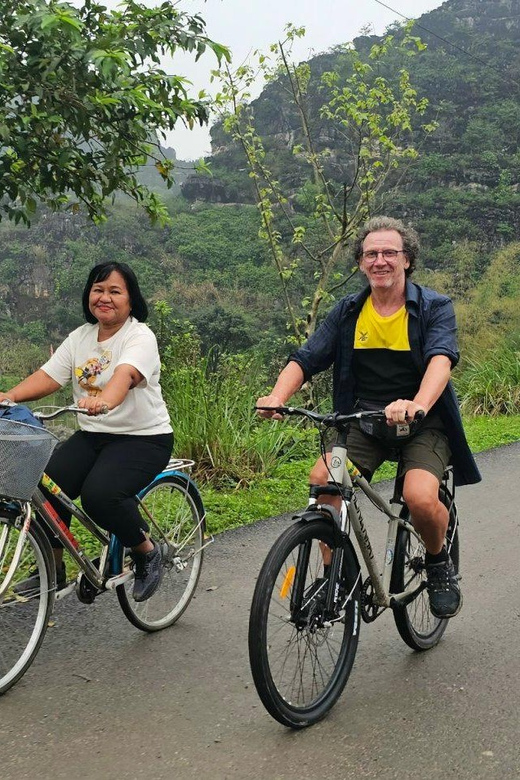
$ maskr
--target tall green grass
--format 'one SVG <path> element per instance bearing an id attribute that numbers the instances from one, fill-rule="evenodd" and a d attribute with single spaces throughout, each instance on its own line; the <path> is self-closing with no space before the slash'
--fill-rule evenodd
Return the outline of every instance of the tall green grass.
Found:
<path id="1" fill-rule="evenodd" d="M 515 345 L 505 343 L 495 350 L 480 355 L 474 354 L 465 359 L 464 365 L 461 371 L 455 378 L 455 382 L 463 414 L 498 416 L 520 414 L 520 350 Z"/>
<path id="2" fill-rule="evenodd" d="M 221 486 L 238 486 L 248 484 L 258 476 L 272 473 L 277 463 L 284 462 L 300 457 L 305 450 L 305 441 L 309 434 L 303 427 L 285 426 L 274 423 L 266 424 L 257 415 L 254 408 L 257 397 L 265 392 L 268 384 L 264 368 L 259 359 L 251 356 L 228 356 L 214 352 L 205 356 L 201 354 L 191 334 L 185 334 L 175 338 L 162 353 L 163 365 L 161 379 L 162 388 L 171 416 L 175 437 L 174 454 L 195 460 L 197 478 Z"/>

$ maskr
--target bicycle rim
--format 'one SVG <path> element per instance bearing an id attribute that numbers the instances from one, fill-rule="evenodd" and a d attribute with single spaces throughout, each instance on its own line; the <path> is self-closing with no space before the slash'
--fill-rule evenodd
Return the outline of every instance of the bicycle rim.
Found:
<path id="1" fill-rule="evenodd" d="M 418 595 L 408 606 L 394 608 L 394 618 L 399 634 L 408 646 L 419 651 L 430 649 L 438 643 L 447 628 L 448 620 L 435 617 L 430 610 L 428 593 L 425 586 Z M 425 546 L 405 529 L 400 528 L 397 536 L 394 569 L 391 590 L 396 593 L 426 583 L 425 558 Z M 455 507 L 449 495 L 441 489 L 439 497 L 449 511 L 449 523 L 446 538 L 446 546 L 458 573 L 459 567 L 459 550 L 458 521 Z M 410 518 L 409 511 L 405 519 Z"/>
<path id="2" fill-rule="evenodd" d="M 195 592 L 200 574 L 203 558 L 204 533 L 205 525 L 202 503 L 194 485 L 185 477 L 180 475 L 165 478 L 154 483 L 145 490 L 140 499 L 156 523 L 155 527 L 145 513 L 152 538 L 160 544 L 163 555 L 161 584 L 152 597 L 144 602 L 135 602 L 132 597 L 133 580 L 116 589 L 120 604 L 127 618 L 137 627 L 145 631 L 156 631 L 171 625 L 183 614 Z"/>
<path id="3" fill-rule="evenodd" d="M 4 693 L 18 681 L 31 665 L 42 643 L 53 607 L 55 582 L 54 566 L 51 560 L 52 553 L 48 541 L 33 524 L 28 534 L 22 551 L 22 555 L 12 583 L 0 602 L 0 694 Z M 0 561 L 0 581 L 9 568 L 21 531 L 9 520 L 0 519 L 0 530 L 6 533 Z M 30 571 L 37 571 L 40 577 L 40 588 L 39 592 L 19 596 L 13 589 Z"/>
<path id="4" fill-rule="evenodd" d="M 316 584 L 323 576 L 323 545 L 334 548 L 332 529 L 326 521 L 299 522 L 283 534 L 270 551 L 258 578 L 251 610 L 249 632 L 249 651 L 253 678 L 259 695 L 268 712 L 281 723 L 292 728 L 303 728 L 316 722 L 326 715 L 341 694 L 352 668 L 359 636 L 359 588 L 358 567 L 350 548 L 345 547 L 342 566 L 343 576 L 341 603 L 332 615 L 324 615 L 324 593 Z M 303 594 L 297 609 L 293 606 L 300 576 L 303 583 Z"/>

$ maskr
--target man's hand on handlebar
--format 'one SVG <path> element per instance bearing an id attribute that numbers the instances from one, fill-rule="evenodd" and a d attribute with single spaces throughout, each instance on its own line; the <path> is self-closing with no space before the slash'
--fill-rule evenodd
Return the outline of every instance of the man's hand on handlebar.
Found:
<path id="1" fill-rule="evenodd" d="M 280 397 L 271 394 L 267 396 L 258 398 L 256 403 L 256 407 L 277 407 L 284 406 L 284 403 Z M 257 409 L 258 413 L 262 418 L 279 420 L 283 419 L 281 414 L 266 410 Z"/>
<path id="2" fill-rule="evenodd" d="M 410 422 L 417 418 L 423 418 L 426 414 L 426 410 L 421 406 L 413 401 L 402 399 L 398 399 L 385 407 L 385 412 L 387 419 L 387 424 L 391 426 Z"/>

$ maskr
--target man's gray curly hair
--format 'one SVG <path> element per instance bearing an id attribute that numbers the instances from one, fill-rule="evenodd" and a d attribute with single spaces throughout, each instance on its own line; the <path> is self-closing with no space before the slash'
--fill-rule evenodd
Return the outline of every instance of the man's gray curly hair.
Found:
<path id="1" fill-rule="evenodd" d="M 395 230 L 401 235 L 403 243 L 403 251 L 406 255 L 409 262 L 409 266 L 405 271 L 406 276 L 410 276 L 416 268 L 416 261 L 419 251 L 419 239 L 416 231 L 411 228 L 406 226 L 401 220 L 385 216 L 377 216 L 368 220 L 360 230 L 354 242 L 354 258 L 359 265 L 363 250 L 363 242 L 369 233 L 386 230 Z"/>

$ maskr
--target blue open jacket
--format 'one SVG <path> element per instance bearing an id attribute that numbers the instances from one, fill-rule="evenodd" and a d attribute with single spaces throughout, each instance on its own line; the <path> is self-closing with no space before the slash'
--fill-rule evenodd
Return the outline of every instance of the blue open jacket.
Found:
<path id="1" fill-rule="evenodd" d="M 346 414 L 353 411 L 355 400 L 355 381 L 351 368 L 354 345 L 355 325 L 360 311 L 371 291 L 369 286 L 359 293 L 346 296 L 334 307 L 316 331 L 303 346 L 289 357 L 302 368 L 306 380 L 333 365 L 333 407 L 335 411 Z M 410 347 L 413 359 L 422 376 L 425 372 L 429 361 L 435 355 L 447 355 L 454 367 L 459 360 L 454 309 L 450 298 L 406 280 L 406 307 L 409 314 L 408 323 Z M 479 482 L 482 478 L 468 445 L 463 428 L 457 399 L 450 381 L 436 404 L 444 424 L 452 452 L 455 484 L 461 485 Z"/>

